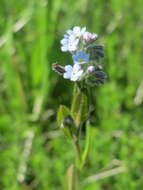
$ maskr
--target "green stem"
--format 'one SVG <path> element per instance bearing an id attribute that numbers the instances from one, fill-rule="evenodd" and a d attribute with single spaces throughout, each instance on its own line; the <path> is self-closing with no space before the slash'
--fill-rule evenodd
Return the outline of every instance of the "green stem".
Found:
<path id="1" fill-rule="evenodd" d="M 79 140 L 76 136 L 74 139 L 74 145 L 76 154 L 75 155 L 76 166 L 79 168 L 80 167 L 81 159 L 81 148 L 79 142 Z"/>

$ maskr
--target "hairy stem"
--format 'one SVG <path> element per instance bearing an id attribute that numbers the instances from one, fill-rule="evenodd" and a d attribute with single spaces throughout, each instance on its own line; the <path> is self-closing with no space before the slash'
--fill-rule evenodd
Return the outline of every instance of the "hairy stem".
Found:
<path id="1" fill-rule="evenodd" d="M 75 155 L 75 161 L 78 168 L 79 168 L 81 160 L 81 148 L 79 142 L 79 140 L 76 136 L 74 139 L 74 145 L 76 154 Z"/>

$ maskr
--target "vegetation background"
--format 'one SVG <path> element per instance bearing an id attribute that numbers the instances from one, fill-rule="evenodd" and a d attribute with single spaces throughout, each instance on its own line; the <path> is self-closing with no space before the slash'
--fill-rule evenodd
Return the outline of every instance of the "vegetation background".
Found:
<path id="1" fill-rule="evenodd" d="M 76 1 L 72 0 L 19 0 L 1 0 L 0 7 L 0 120 L 0 190 L 63 190 L 65 182 L 65 175 L 74 158 L 71 142 L 64 137 L 57 126 L 56 119 L 56 112 L 60 104 L 70 105 L 72 95 L 73 83 L 57 75 L 51 68 L 52 63 L 57 61 L 61 64 L 66 64 L 71 63 L 71 57 L 67 54 L 60 51 L 60 41 L 66 30 L 76 25 L 82 26 L 86 26 L 89 31 L 94 32 L 100 35 L 100 40 L 105 46 L 105 57 L 103 64 L 108 75 L 108 80 L 106 84 L 100 87 L 94 89 L 94 95 L 96 111 L 92 128 L 92 132 L 91 141 L 92 147 L 89 154 L 88 162 L 83 171 L 80 181 L 81 190 L 139 190 L 143 189 L 143 102 L 143 5 L 143 0 L 138 0 L 134 1 L 128 0 L 80 0 Z M 88 176 L 94 176 L 92 179 Z"/>

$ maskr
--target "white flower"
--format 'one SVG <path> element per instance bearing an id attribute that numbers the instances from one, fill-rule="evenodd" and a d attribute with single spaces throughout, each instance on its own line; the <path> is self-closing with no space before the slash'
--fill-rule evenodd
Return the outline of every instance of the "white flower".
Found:
<path id="1" fill-rule="evenodd" d="M 79 44 L 79 39 L 75 39 L 74 36 L 69 36 L 65 35 L 64 39 L 61 40 L 61 44 L 62 44 L 61 50 L 65 52 L 68 51 L 73 52 L 71 51 L 76 51 L 77 50 L 78 42 Z"/>
<path id="2" fill-rule="evenodd" d="M 69 35 L 73 35 L 75 38 L 79 38 L 85 33 L 86 29 L 86 27 L 82 28 L 78 27 L 80 26 L 76 26 L 72 29 L 74 30 L 68 30 L 67 32 Z"/>
<path id="3" fill-rule="evenodd" d="M 89 62 L 89 60 L 90 54 L 88 54 L 82 51 L 81 51 L 76 54 L 72 56 L 73 60 L 75 64 L 84 64 Z"/>
<path id="4" fill-rule="evenodd" d="M 61 43 L 62 45 L 61 50 L 65 52 L 68 51 L 72 52 L 77 50 L 79 43 L 81 35 L 82 36 L 83 36 L 86 30 L 85 26 L 84 28 L 81 28 L 77 26 L 76 26 L 72 29 L 74 30 L 67 30 L 67 34 L 65 34 L 63 40 L 62 38 Z"/>
<path id="5" fill-rule="evenodd" d="M 83 71 L 83 69 L 82 71 L 80 65 L 76 64 L 75 63 L 73 67 L 70 65 L 66 65 L 65 67 L 65 71 L 66 71 L 63 76 L 65 79 L 70 79 L 71 81 L 75 81 L 79 80 L 82 75 Z"/>

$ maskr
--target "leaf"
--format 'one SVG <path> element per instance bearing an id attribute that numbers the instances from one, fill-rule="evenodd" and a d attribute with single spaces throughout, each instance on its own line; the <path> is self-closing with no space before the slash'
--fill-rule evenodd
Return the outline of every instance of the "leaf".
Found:
<path id="1" fill-rule="evenodd" d="M 71 138 L 74 130 L 74 124 L 73 120 L 70 115 L 70 111 L 68 107 L 67 109 L 67 107 L 62 105 L 63 106 L 60 106 L 57 116 L 57 120 L 58 124 L 64 133 L 65 135 L 66 136 L 70 138 Z"/>
<path id="2" fill-rule="evenodd" d="M 89 114 L 88 99 L 86 91 L 83 91 L 76 86 L 75 87 L 73 98 L 71 109 L 71 114 L 74 119 L 76 126 L 78 127 L 84 123 L 87 119 Z"/>
<path id="3" fill-rule="evenodd" d="M 69 115 L 70 115 L 70 111 L 69 108 L 63 105 L 62 104 L 59 108 L 57 116 L 57 121 L 59 126 L 61 126 L 64 121 L 65 117 Z"/>

